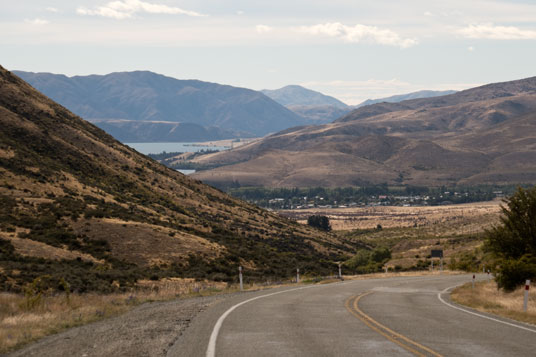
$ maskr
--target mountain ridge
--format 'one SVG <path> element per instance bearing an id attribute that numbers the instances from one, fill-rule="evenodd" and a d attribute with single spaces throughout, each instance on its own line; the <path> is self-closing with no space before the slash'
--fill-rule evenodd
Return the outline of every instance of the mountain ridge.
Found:
<path id="1" fill-rule="evenodd" d="M 225 187 L 231 174 L 235 183 L 244 186 L 259 184 L 271 187 L 344 186 L 359 186 L 365 184 L 399 184 L 432 186 L 461 184 L 536 183 L 536 128 L 532 120 L 517 121 L 524 116 L 534 119 L 536 112 L 536 76 L 522 80 L 491 84 L 439 97 L 409 100 L 398 103 L 380 103 L 358 108 L 329 124 L 294 128 L 270 135 L 261 140 L 228 152 L 196 158 L 198 163 L 221 167 L 196 173 L 195 177 L 209 183 Z M 481 146 L 484 135 L 493 136 L 493 146 Z M 512 135 L 506 136 L 510 129 L 521 135 L 514 141 Z M 525 130 L 515 129 L 521 124 Z M 462 141 L 458 138 L 471 138 Z"/>
<path id="2" fill-rule="evenodd" d="M 303 124 L 302 118 L 261 93 L 253 90 L 197 80 L 181 80 L 148 71 L 116 72 L 105 75 L 75 76 L 70 77 L 54 74 L 13 71 L 18 75 L 39 90 L 86 119 L 116 119 L 191 123 L 207 127 L 218 127 L 224 131 L 236 133 L 228 138 L 239 136 L 262 136 L 268 133 Z"/>

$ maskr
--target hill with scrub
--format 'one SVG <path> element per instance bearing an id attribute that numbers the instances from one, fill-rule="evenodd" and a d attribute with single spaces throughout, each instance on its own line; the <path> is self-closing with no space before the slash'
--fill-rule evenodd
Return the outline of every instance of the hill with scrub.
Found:
<path id="1" fill-rule="evenodd" d="M 74 291 L 106 291 L 134 286 L 140 278 L 157 280 L 163 277 L 190 277 L 229 281 L 235 278 L 239 265 L 244 266 L 248 279 L 290 276 L 297 266 L 307 273 L 325 273 L 331 269 L 333 261 L 355 250 L 351 243 L 283 218 L 234 198 L 162 165 L 122 144 L 103 131 L 41 94 L 14 74 L 0 67 L 0 212 L 0 289 L 6 291 L 20 291 L 22 287 L 40 277 L 47 277 L 53 288 L 65 288 L 66 284 Z"/>

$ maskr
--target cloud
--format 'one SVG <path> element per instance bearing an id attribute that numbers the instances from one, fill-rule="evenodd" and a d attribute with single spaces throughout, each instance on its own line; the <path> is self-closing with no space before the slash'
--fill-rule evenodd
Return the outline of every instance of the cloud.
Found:
<path id="1" fill-rule="evenodd" d="M 403 38 L 399 35 L 391 30 L 378 28 L 378 27 L 359 24 L 352 26 L 347 26 L 340 23 L 327 23 L 311 26 L 303 26 L 298 29 L 299 32 L 312 35 L 321 35 L 338 38 L 351 43 L 368 42 L 372 42 L 384 45 L 397 46 L 403 48 L 407 48 L 418 44 L 417 40 L 408 38 Z"/>
<path id="2" fill-rule="evenodd" d="M 34 19 L 26 19 L 25 22 L 29 24 L 36 25 L 38 26 L 45 25 L 49 24 L 49 21 L 44 19 L 36 18 Z"/>
<path id="3" fill-rule="evenodd" d="M 166 14 L 177 14 L 197 17 L 198 16 L 207 16 L 196 12 L 186 10 L 176 7 L 172 7 L 160 4 L 155 4 L 138 0 L 121 0 L 109 2 L 103 6 L 100 6 L 94 9 L 88 9 L 83 7 L 77 8 L 77 13 L 81 15 L 88 15 L 108 17 L 118 19 L 124 19 L 133 17 L 133 15 L 137 13 Z"/>
<path id="4" fill-rule="evenodd" d="M 424 17 L 425 16 L 429 17 L 434 16 L 433 13 L 432 13 L 429 11 L 425 11 L 424 13 Z"/>
<path id="5" fill-rule="evenodd" d="M 53 13 L 58 13 L 59 11 L 59 10 L 53 7 L 48 7 L 44 9 L 47 11 Z"/>
<path id="6" fill-rule="evenodd" d="M 492 24 L 482 24 L 478 25 L 470 25 L 459 30 L 458 33 L 465 37 L 475 39 L 483 39 L 506 40 L 531 40 L 536 39 L 536 31 L 527 30 L 523 30 L 513 26 L 496 26 Z"/>
<path id="7" fill-rule="evenodd" d="M 240 10 L 239 10 L 235 13 L 238 15 L 243 15 L 246 13 L 244 11 Z"/>
<path id="8" fill-rule="evenodd" d="M 475 48 L 472 46 L 470 46 L 466 49 L 469 49 L 467 50 L 471 52 L 475 51 Z"/>
<path id="9" fill-rule="evenodd" d="M 273 28 L 265 25 L 257 25 L 256 27 L 256 31 L 261 34 L 267 33 L 273 30 Z"/>

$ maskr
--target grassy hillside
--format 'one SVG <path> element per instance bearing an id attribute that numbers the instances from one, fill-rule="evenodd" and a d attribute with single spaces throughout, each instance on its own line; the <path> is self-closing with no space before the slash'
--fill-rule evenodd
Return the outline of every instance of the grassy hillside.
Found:
<path id="1" fill-rule="evenodd" d="M 305 271 L 321 273 L 329 270 L 332 260 L 353 251 L 353 245 L 337 239 L 330 235 L 313 230 L 228 196 L 219 191 L 167 168 L 123 145 L 99 129 L 55 103 L 0 66 L 0 214 L 0 289 L 17 291 L 36 278 L 45 276 L 52 288 L 65 288 L 63 281 L 76 291 L 95 290 L 105 291 L 131 286 L 140 278 L 157 279 L 164 276 L 203 277 L 218 280 L 233 279 L 239 265 L 245 266 L 247 277 L 287 276 L 298 266 Z"/>

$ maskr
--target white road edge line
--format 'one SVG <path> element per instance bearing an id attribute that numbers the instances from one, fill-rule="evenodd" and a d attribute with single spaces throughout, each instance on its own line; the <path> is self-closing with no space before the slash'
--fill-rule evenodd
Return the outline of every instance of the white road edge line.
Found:
<path id="1" fill-rule="evenodd" d="M 215 357 L 216 349 L 216 344 L 220 329 L 224 321 L 228 315 L 240 306 L 252 301 L 263 298 L 275 295 L 293 291 L 322 286 L 326 285 L 311 285 L 313 286 L 308 286 L 292 289 L 277 292 L 259 296 L 246 300 L 233 306 L 223 313 L 217 321 L 214 327 L 210 337 L 209 342 L 206 353 L 206 357 Z"/>
<path id="2" fill-rule="evenodd" d="M 449 290 L 458 286 L 460 285 L 458 284 L 459 285 L 452 286 L 445 289 L 441 292 L 438 293 L 438 299 L 444 304 L 450 307 L 464 312 L 470 314 L 483 318 L 497 322 L 514 327 L 535 333 L 536 333 L 536 330 L 526 327 L 515 324 L 497 319 L 481 314 L 462 308 L 456 306 L 445 301 L 441 296 L 442 294 L 447 292 Z"/>

